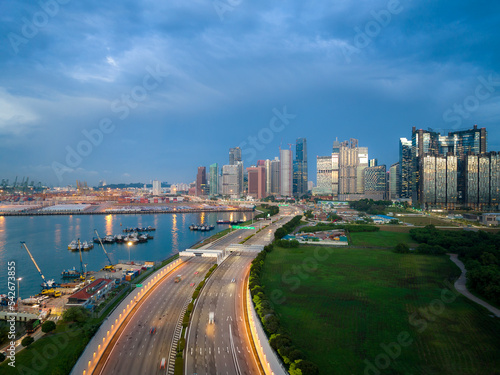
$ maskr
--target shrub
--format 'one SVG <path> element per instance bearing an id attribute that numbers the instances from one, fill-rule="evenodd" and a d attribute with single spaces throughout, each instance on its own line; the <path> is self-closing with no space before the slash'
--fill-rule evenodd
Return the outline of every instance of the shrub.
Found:
<path id="1" fill-rule="evenodd" d="M 396 245 L 394 249 L 394 252 L 399 253 L 409 253 L 410 251 L 409 246 L 404 243 L 400 243 Z"/>

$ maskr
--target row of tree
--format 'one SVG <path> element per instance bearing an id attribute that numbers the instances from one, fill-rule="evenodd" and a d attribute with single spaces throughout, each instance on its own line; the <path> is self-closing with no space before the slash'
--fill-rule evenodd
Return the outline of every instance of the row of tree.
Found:
<path id="1" fill-rule="evenodd" d="M 375 201 L 372 199 L 361 199 L 361 200 L 349 202 L 350 207 L 355 210 L 365 212 L 372 215 L 384 214 L 387 207 L 392 205 L 392 201 L 387 201 L 383 200 Z"/>
<path id="2" fill-rule="evenodd" d="M 274 236 L 275 236 L 275 240 L 278 240 L 284 237 L 288 234 L 292 233 L 295 228 L 299 225 L 302 217 L 302 215 L 297 215 L 291 220 L 276 230 Z"/>
<path id="3" fill-rule="evenodd" d="M 374 225 L 360 224 L 362 225 L 346 224 L 337 224 L 331 223 L 327 224 L 323 223 L 319 223 L 314 226 L 310 226 L 301 228 L 300 232 L 314 232 L 325 231 L 330 230 L 343 229 L 352 233 L 357 232 L 373 232 L 380 231 L 380 228 Z"/>
<path id="4" fill-rule="evenodd" d="M 294 346 L 291 338 L 280 325 L 280 320 L 273 308 L 272 302 L 266 294 L 261 282 L 261 274 L 265 259 L 268 253 L 273 250 L 274 245 L 270 244 L 265 247 L 252 262 L 249 279 L 249 287 L 256 311 L 268 336 L 271 347 L 279 354 L 283 361 L 288 367 L 289 374 L 294 375 L 319 375 L 319 370 L 317 365 L 312 362 L 305 360 L 303 353 Z M 274 243 L 278 245 L 288 241 L 277 239 Z"/>
<path id="5" fill-rule="evenodd" d="M 468 287 L 498 305 L 500 305 L 500 232 L 494 233 L 482 231 L 448 231 L 436 229 L 434 225 L 429 225 L 424 228 L 415 228 L 410 230 L 410 234 L 413 239 L 420 244 L 417 248 L 417 252 L 432 254 L 457 253 L 459 257 L 464 263 L 467 270 L 467 277 Z"/>

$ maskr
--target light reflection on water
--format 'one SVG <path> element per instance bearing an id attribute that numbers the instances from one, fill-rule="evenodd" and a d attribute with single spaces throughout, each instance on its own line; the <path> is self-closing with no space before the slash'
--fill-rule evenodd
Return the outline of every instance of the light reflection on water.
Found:
<path id="1" fill-rule="evenodd" d="M 16 277 L 22 277 L 21 297 L 25 298 L 40 292 L 41 277 L 24 249 L 20 247 L 20 241 L 25 241 L 46 279 L 60 280 L 60 274 L 63 269 L 80 268 L 79 252 L 70 252 L 66 246 L 73 240 L 79 238 L 83 241 L 90 240 L 95 236 L 94 229 L 98 230 L 99 234 L 120 234 L 125 227 L 150 226 L 158 228 L 152 234 L 154 239 L 144 244 L 137 244 L 131 253 L 132 260 L 141 261 L 156 261 L 164 259 L 191 246 L 197 242 L 209 237 L 218 231 L 226 229 L 228 225 L 216 225 L 217 219 L 234 220 L 250 216 L 239 213 L 208 213 L 203 215 L 203 222 L 214 225 L 216 230 L 208 232 L 190 231 L 189 224 L 202 222 L 202 213 L 185 214 L 177 213 L 175 214 L 126 215 L 39 216 L 7 217 L 0 216 L 0 293 L 5 295 L 7 283 L 7 273 L 1 271 L 6 269 L 8 261 L 16 260 Z M 94 249 L 82 253 L 83 263 L 88 264 L 88 271 L 94 271 L 100 269 L 108 263 L 100 245 L 95 245 Z M 112 261 L 128 260 L 127 246 L 119 244 L 104 245 Z"/>

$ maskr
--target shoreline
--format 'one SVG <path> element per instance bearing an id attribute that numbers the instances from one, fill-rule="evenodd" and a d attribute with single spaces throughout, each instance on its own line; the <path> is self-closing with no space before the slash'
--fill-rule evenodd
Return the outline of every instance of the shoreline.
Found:
<path id="1" fill-rule="evenodd" d="M 140 211 L 120 210 L 115 211 L 111 212 L 96 212 L 92 211 L 88 212 L 84 211 L 78 211 L 50 212 L 6 212 L 0 213 L 0 217 L 3 216 L 51 216 L 64 215 L 68 216 L 77 215 L 127 215 L 163 214 L 178 213 L 180 214 L 185 213 L 210 213 L 243 212 L 254 212 L 254 210 L 249 208 L 239 208 L 237 209 L 223 209 L 219 210 L 197 209 L 175 210 Z"/>

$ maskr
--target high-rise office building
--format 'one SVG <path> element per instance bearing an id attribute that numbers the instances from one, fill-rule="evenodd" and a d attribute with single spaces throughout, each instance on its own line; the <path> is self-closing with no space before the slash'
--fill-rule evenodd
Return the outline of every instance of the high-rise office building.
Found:
<path id="1" fill-rule="evenodd" d="M 281 191 L 281 162 L 278 157 L 275 157 L 275 159 L 270 161 L 271 179 L 270 193 L 275 196 L 280 195 Z"/>
<path id="2" fill-rule="evenodd" d="M 399 168 L 400 174 L 399 178 L 398 193 L 399 197 L 402 198 L 408 199 L 412 197 L 411 179 L 412 177 L 412 142 L 404 138 L 400 138 L 399 143 Z"/>
<path id="3" fill-rule="evenodd" d="M 222 169 L 223 169 L 222 178 L 222 193 L 224 196 L 228 196 L 232 198 L 240 198 L 242 191 L 241 170 L 242 164 L 237 164 L 235 165 L 224 165 Z"/>
<path id="4" fill-rule="evenodd" d="M 364 169 L 368 167 L 369 166 L 368 153 L 368 148 L 366 147 L 358 147 L 358 162 L 356 172 L 356 176 L 357 180 L 356 184 L 356 193 L 359 194 L 363 194 L 364 192 Z"/>
<path id="5" fill-rule="evenodd" d="M 267 195 L 271 195 L 273 194 L 272 191 L 271 186 L 272 188 L 271 172 L 272 174 L 271 167 L 271 161 L 270 159 L 266 159 L 265 161 L 266 177 L 266 197 Z"/>
<path id="6" fill-rule="evenodd" d="M 399 193 L 400 181 L 399 181 L 401 173 L 400 172 L 400 163 L 398 162 L 393 164 L 392 164 L 389 170 L 389 198 L 390 200 L 394 200 L 399 198 Z"/>
<path id="7" fill-rule="evenodd" d="M 242 161 L 241 151 L 240 147 L 236 147 L 234 148 L 230 148 L 229 153 L 229 165 L 233 165 L 237 164 L 238 161 Z"/>
<path id="8" fill-rule="evenodd" d="M 207 185 L 206 172 L 206 167 L 198 167 L 198 171 L 196 181 L 196 190 L 195 195 L 198 196 L 202 196 L 207 194 L 207 188 L 206 190 Z"/>
<path id="9" fill-rule="evenodd" d="M 252 196 L 253 198 L 260 199 L 264 198 L 266 195 L 266 174 L 265 167 L 261 166 L 256 167 L 251 167 L 247 168 L 248 176 L 248 195 Z"/>
<path id="10" fill-rule="evenodd" d="M 339 194 L 355 194 L 358 192 L 357 187 L 357 168 L 359 163 L 358 148 L 358 139 L 350 139 L 350 141 L 345 141 L 340 143 L 339 166 Z"/>
<path id="11" fill-rule="evenodd" d="M 339 176 L 340 154 L 340 143 L 337 138 L 333 143 L 332 149 L 331 162 L 331 192 L 334 199 L 337 199 L 339 194 Z"/>
<path id="12" fill-rule="evenodd" d="M 365 196 L 375 200 L 382 200 L 386 198 L 386 190 L 387 180 L 386 165 L 379 165 L 381 166 L 368 167 L 364 169 L 364 175 L 365 187 L 364 185 Z"/>
<path id="13" fill-rule="evenodd" d="M 370 159 L 368 164 L 370 164 L 367 166 L 371 167 L 378 166 L 378 159 L 376 158 L 372 159 Z"/>
<path id="14" fill-rule="evenodd" d="M 298 138 L 296 141 L 296 152 L 295 159 L 293 167 L 293 194 L 299 197 L 307 193 L 308 171 L 307 148 L 307 142 L 305 138 Z"/>
<path id="15" fill-rule="evenodd" d="M 280 170 L 280 194 L 283 196 L 293 196 L 293 168 L 292 149 L 285 150 L 280 148 L 280 161 L 281 165 Z"/>
<path id="16" fill-rule="evenodd" d="M 317 185 L 315 189 L 318 195 L 323 195 L 327 196 L 332 195 L 332 156 L 317 156 Z"/>
<path id="17" fill-rule="evenodd" d="M 465 157 L 465 205 L 470 208 L 477 209 L 491 208 L 498 209 L 500 200 L 500 153 L 494 152 L 479 154 L 469 152 Z"/>
<path id="18" fill-rule="evenodd" d="M 160 195 L 161 193 L 161 182 L 157 180 L 153 180 L 152 187 L 152 194 L 155 195 Z"/>
<path id="19" fill-rule="evenodd" d="M 209 166 L 209 195 L 213 197 L 218 195 L 219 193 L 219 170 L 218 165 L 219 164 L 215 163 Z"/>
<path id="20" fill-rule="evenodd" d="M 448 135 L 443 135 L 431 129 L 427 130 L 412 128 L 412 179 L 411 177 L 412 200 L 424 204 L 433 204 L 442 205 L 442 199 L 437 196 L 433 199 L 431 182 L 422 180 L 422 174 L 427 173 L 426 178 L 432 173 L 431 168 L 432 160 L 428 158 L 425 162 L 421 162 L 424 157 L 437 156 L 447 157 L 452 156 L 456 157 L 457 168 L 457 191 L 456 195 L 458 204 L 468 203 L 470 194 L 469 189 L 470 186 L 467 175 L 467 163 L 466 158 L 469 153 L 474 153 L 480 155 L 487 153 L 487 133 L 485 128 L 478 128 L 476 124 L 472 129 L 449 132 Z M 455 194 L 446 198 L 446 205 L 450 205 L 449 200 L 453 201 Z M 443 161 L 435 159 L 434 162 L 444 163 Z M 421 169 L 426 167 L 431 169 L 426 171 Z M 475 164 L 472 158 L 469 164 Z M 450 188 L 447 194 L 451 191 Z"/>

